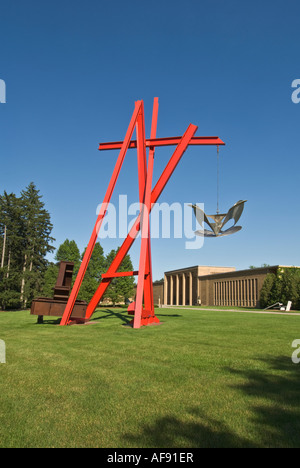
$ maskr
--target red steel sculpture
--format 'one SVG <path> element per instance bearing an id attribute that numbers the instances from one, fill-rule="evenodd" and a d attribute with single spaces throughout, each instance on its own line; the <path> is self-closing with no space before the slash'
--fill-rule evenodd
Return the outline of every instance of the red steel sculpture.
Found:
<path id="1" fill-rule="evenodd" d="M 133 322 L 133 328 L 140 328 L 141 326 L 159 322 L 154 310 L 151 250 L 150 227 L 150 215 L 152 207 L 157 201 L 184 153 L 189 145 L 222 145 L 226 144 L 218 137 L 194 137 L 198 127 L 190 124 L 182 137 L 156 138 L 158 111 L 158 98 L 154 98 L 150 139 L 146 139 L 145 130 L 145 123 L 144 104 L 142 100 L 136 101 L 134 110 L 124 141 L 100 144 L 99 151 L 120 149 L 118 158 L 110 181 L 94 228 L 77 276 L 61 320 L 60 325 L 64 326 L 74 322 L 71 317 L 75 303 L 98 237 L 99 232 L 114 190 L 127 150 L 137 148 L 137 157 L 139 189 L 140 212 L 135 222 L 107 271 L 103 276 L 100 284 L 86 309 L 86 315 L 84 319 L 75 319 L 77 323 L 84 322 L 90 319 L 110 283 L 114 277 L 138 275 L 135 302 L 128 307 L 129 314 L 134 315 Z M 175 150 L 159 179 L 152 190 L 153 171 L 155 148 L 162 146 L 176 146 Z M 141 245 L 138 271 L 117 272 L 138 234 L 141 230 Z M 136 130 L 136 140 L 132 140 L 133 131 Z M 147 149 L 149 149 L 147 162 Z"/>

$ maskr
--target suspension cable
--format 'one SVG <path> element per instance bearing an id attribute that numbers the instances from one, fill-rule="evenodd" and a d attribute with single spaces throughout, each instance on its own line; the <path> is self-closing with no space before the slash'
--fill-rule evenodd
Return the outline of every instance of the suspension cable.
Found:
<path id="1" fill-rule="evenodd" d="M 219 144 L 217 147 L 217 214 L 219 214 Z"/>

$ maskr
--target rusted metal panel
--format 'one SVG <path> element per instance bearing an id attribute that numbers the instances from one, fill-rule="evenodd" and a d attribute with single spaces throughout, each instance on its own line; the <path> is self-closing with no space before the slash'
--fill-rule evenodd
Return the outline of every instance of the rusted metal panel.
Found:
<path id="1" fill-rule="evenodd" d="M 62 317 L 66 306 L 66 301 L 59 300 L 55 300 L 50 298 L 37 298 L 32 302 L 31 311 L 31 315 L 46 316 Z M 72 319 L 79 318 L 85 318 L 86 311 L 87 307 L 87 303 L 83 301 L 76 301 L 73 309 L 71 317 Z"/>

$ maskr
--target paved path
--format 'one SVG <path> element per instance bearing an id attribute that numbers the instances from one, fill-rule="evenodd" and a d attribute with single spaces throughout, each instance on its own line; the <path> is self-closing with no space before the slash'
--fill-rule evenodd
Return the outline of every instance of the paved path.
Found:
<path id="1" fill-rule="evenodd" d="M 300 313 L 295 312 L 265 311 L 264 310 L 260 311 L 243 310 L 229 309 L 215 309 L 191 307 L 177 306 L 162 306 L 162 308 L 170 309 L 174 309 L 181 310 L 181 309 L 186 310 L 194 310 L 211 311 L 232 312 L 250 313 L 255 314 L 260 314 L 279 315 L 300 316 Z"/>

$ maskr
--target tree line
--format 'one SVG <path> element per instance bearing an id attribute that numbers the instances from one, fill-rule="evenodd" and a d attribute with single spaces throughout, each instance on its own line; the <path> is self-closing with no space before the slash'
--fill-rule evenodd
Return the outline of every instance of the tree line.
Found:
<path id="1" fill-rule="evenodd" d="M 39 296 L 52 297 L 61 260 L 74 262 L 73 282 L 75 280 L 84 252 L 81 253 L 75 241 L 66 239 L 59 247 L 55 253 L 54 262 L 50 262 L 46 257 L 57 249 L 53 246 L 55 240 L 52 235 L 53 226 L 50 215 L 46 208 L 39 191 L 32 181 L 27 188 L 21 191 L 20 196 L 5 191 L 0 197 L 0 306 L 1 310 L 14 309 L 25 309 L 30 307 L 32 300 Z M 107 269 L 116 254 L 114 250 L 105 255 L 101 245 L 97 242 L 79 294 L 78 299 L 87 301 L 91 299 L 101 280 L 101 276 Z M 135 282 L 133 277 L 113 278 L 105 297 L 115 304 L 133 296 Z M 118 271 L 132 271 L 133 267 L 129 254 L 127 255 Z"/>

